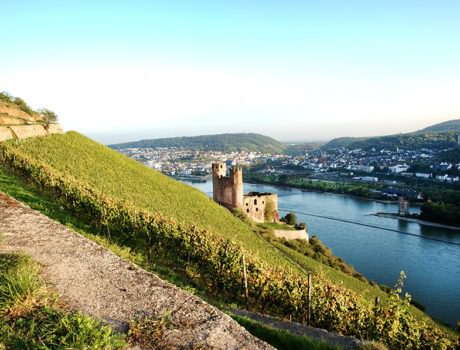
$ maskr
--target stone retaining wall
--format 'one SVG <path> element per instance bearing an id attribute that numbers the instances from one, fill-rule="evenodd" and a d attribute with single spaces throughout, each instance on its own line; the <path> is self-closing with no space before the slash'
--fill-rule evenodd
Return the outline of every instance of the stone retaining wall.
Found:
<path id="1" fill-rule="evenodd" d="M 10 129 L 6 127 L 0 127 L 0 142 L 3 141 L 8 140 L 13 138 L 13 135 Z"/>
<path id="2" fill-rule="evenodd" d="M 4 126 L 0 126 L 0 142 L 5 141 L 11 139 L 23 139 L 33 137 L 45 136 L 49 134 L 63 133 L 62 127 L 58 124 L 51 124 L 47 127 L 39 124 L 33 125 L 24 125 Z"/>
<path id="3" fill-rule="evenodd" d="M 308 240 L 308 234 L 305 228 L 301 230 L 274 230 L 274 233 L 275 237 L 280 238 L 284 238 L 289 240 L 296 239 L 301 239 Z"/>

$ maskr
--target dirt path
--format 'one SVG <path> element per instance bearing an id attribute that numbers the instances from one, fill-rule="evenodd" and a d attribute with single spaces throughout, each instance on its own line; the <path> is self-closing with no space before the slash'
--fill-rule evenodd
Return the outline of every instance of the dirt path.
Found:
<path id="1" fill-rule="evenodd" d="M 158 277 L 118 257 L 104 248 L 0 192 L 0 233 L 4 238 L 0 250 L 4 252 L 24 252 L 43 266 L 42 273 L 44 280 L 51 284 L 60 295 L 64 302 L 72 308 L 108 322 L 121 331 L 126 331 L 131 320 L 147 317 L 159 317 L 170 313 L 173 327 L 166 335 L 167 340 L 171 346 L 182 348 L 199 347 L 214 349 L 272 349 L 270 346 L 252 336 L 228 316 L 196 297 L 162 280 Z"/>

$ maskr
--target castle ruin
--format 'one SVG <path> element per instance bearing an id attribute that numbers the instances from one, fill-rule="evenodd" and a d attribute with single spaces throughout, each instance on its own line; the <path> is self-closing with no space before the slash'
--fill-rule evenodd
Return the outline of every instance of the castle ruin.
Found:
<path id="1" fill-rule="evenodd" d="M 267 193 L 252 192 L 245 194 L 243 192 L 243 176 L 241 166 L 232 166 L 227 176 L 227 168 L 225 162 L 216 162 L 212 164 L 213 188 L 213 199 L 218 203 L 232 210 L 236 209 L 240 209 L 246 214 L 248 218 L 260 223 L 267 221 L 279 221 L 278 206 L 278 198 L 277 194 Z"/>

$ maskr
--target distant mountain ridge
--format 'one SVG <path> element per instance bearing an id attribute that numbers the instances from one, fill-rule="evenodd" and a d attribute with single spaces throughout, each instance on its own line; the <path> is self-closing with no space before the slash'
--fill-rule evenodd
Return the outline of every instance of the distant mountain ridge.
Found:
<path id="1" fill-rule="evenodd" d="M 392 149 L 397 147 L 409 149 L 431 148 L 438 149 L 453 148 L 457 143 L 457 137 L 460 132 L 460 119 L 456 119 L 432 125 L 421 130 L 409 133 L 382 136 L 368 137 L 343 137 L 334 139 L 325 144 L 322 149 L 331 149 L 343 147 L 357 149 L 369 149 L 373 148 L 380 149 Z"/>
<path id="2" fill-rule="evenodd" d="M 444 132 L 453 131 L 460 132 L 460 119 L 453 119 L 455 120 L 451 120 L 432 125 L 421 130 L 420 132 Z"/>
<path id="3" fill-rule="evenodd" d="M 268 153 L 283 153 L 286 147 L 278 141 L 270 137 L 264 135 L 253 133 L 227 133 L 225 134 L 205 135 L 186 137 L 176 137 L 170 138 L 148 139 L 139 141 L 116 144 L 108 146 L 114 149 L 129 148 L 145 148 L 166 147 L 189 148 L 199 150 L 208 151 L 212 150 L 217 151 L 224 151 L 228 152 L 235 151 L 244 151 Z"/>

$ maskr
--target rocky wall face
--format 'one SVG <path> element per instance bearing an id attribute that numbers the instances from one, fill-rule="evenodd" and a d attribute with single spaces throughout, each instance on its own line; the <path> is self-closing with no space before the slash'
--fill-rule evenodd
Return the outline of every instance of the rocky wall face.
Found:
<path id="1" fill-rule="evenodd" d="M 2 114 L 4 115 L 0 115 L 0 125 L 15 125 L 26 124 L 27 122 L 27 121 L 21 118 L 14 117 L 8 116 L 10 115 Z"/>
<path id="2" fill-rule="evenodd" d="M 35 118 L 34 118 L 27 113 L 13 106 L 10 106 L 6 104 L 0 103 L 0 113 L 2 114 L 6 114 L 12 117 L 18 117 L 30 122 L 35 122 Z"/>

